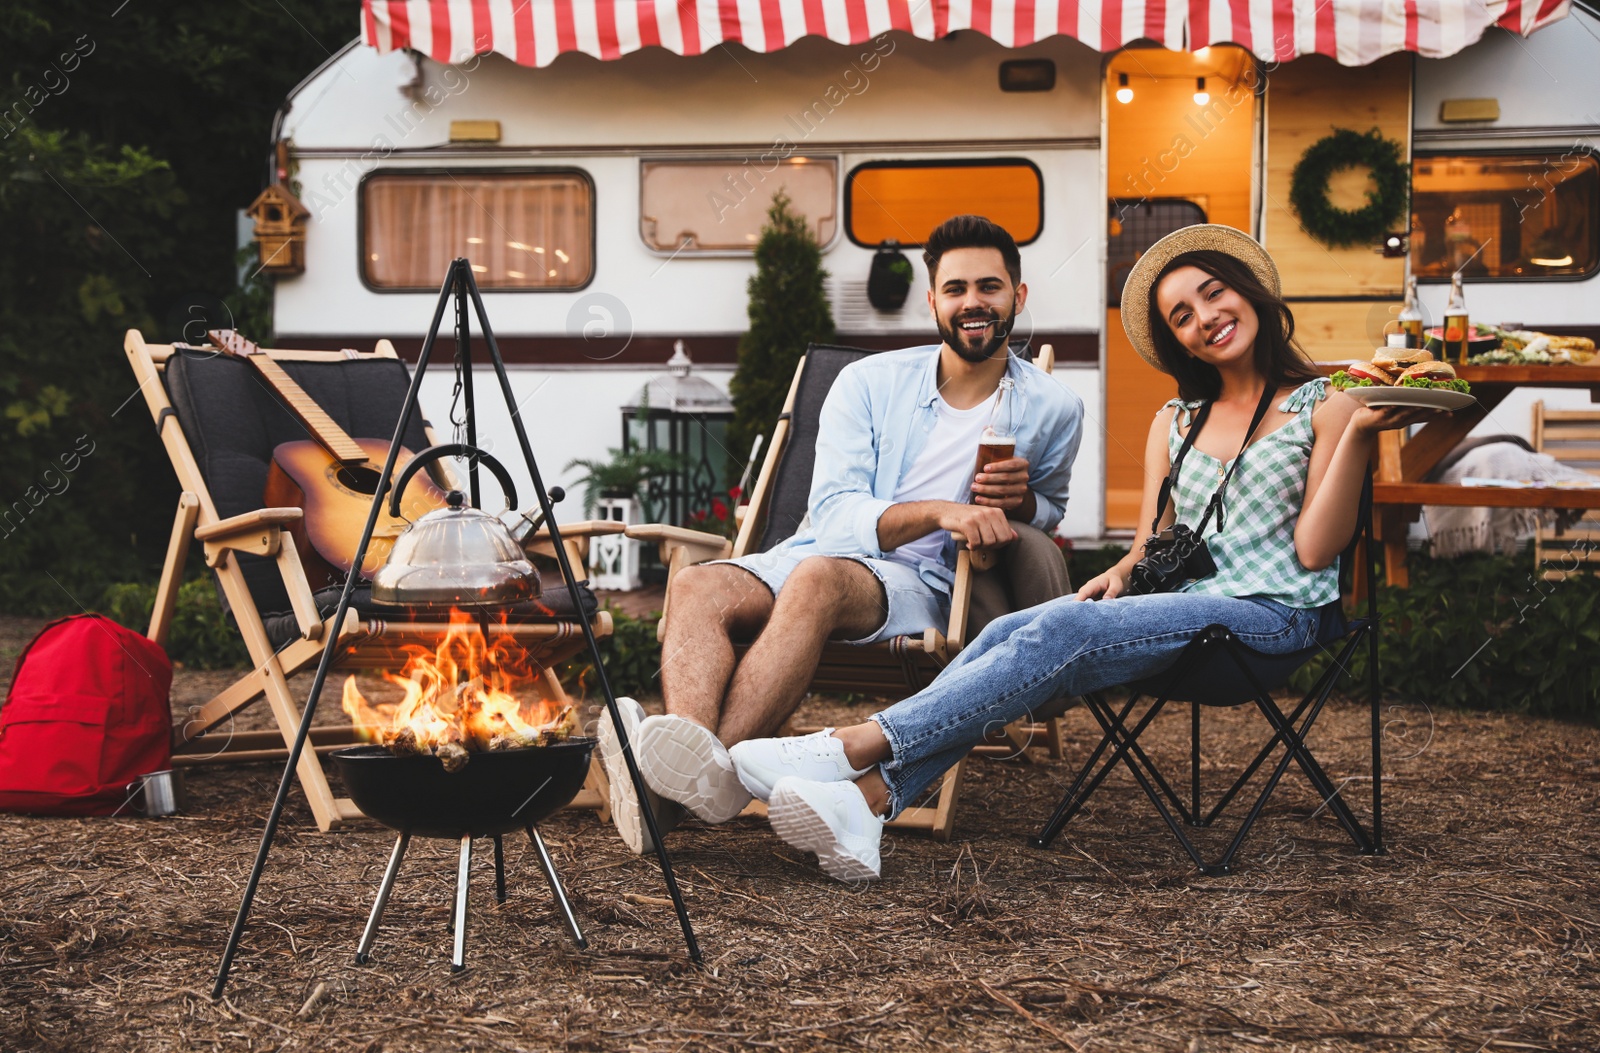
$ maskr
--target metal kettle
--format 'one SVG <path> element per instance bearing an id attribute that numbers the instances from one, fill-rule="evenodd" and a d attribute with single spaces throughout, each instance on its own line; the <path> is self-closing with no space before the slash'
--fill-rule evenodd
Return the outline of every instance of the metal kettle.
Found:
<path id="1" fill-rule="evenodd" d="M 467 504 L 464 494 L 454 489 L 447 494 L 447 507 L 433 510 L 408 526 L 397 538 L 387 560 L 372 578 L 372 598 L 375 603 L 403 607 L 445 607 L 479 608 L 507 606 L 537 599 L 541 593 L 540 576 L 501 519 Z M 411 458 L 391 490 L 390 515 L 401 517 L 400 498 L 413 475 L 431 462 L 446 456 L 468 456 L 490 469 L 504 492 L 508 510 L 516 505 L 514 485 L 506 468 L 486 453 L 468 444 L 452 443 L 433 446 Z"/>

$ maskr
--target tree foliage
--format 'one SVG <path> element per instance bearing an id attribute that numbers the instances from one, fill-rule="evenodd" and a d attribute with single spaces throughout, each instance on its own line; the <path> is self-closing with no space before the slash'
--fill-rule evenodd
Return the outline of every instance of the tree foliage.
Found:
<path id="1" fill-rule="evenodd" d="M 125 330 L 136 327 L 157 342 L 180 338 L 186 305 L 201 299 L 229 304 L 241 326 L 263 338 L 263 285 L 239 287 L 235 212 L 249 203 L 267 179 L 271 118 L 290 88 L 357 32 L 358 7 L 296 0 L 206 4 L 190 0 L 158 5 L 23 0 L 0 6 L 0 39 L 6 40 L 9 79 L 0 93 L 0 357 L 0 435 L 7 451 L 0 472 L 0 610 L 70 612 L 96 604 L 109 583 L 153 578 L 170 528 L 177 487 L 121 348 Z"/>
<path id="2" fill-rule="evenodd" d="M 755 251 L 757 273 L 748 281 L 750 329 L 740 338 L 737 369 L 729 387 L 736 413 L 727 433 L 733 459 L 742 462 L 758 434 L 770 437 L 798 362 L 809 342 L 832 342 L 836 333 L 825 291 L 820 247 L 802 216 L 790 210 L 790 199 L 780 192 L 774 199 Z"/>

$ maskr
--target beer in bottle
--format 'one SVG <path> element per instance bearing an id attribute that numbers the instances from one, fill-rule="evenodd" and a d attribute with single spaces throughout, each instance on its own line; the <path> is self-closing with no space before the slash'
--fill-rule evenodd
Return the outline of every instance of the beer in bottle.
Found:
<path id="1" fill-rule="evenodd" d="M 1461 271 L 1453 273 L 1448 302 L 1444 314 L 1443 345 L 1441 360 L 1459 365 L 1466 364 L 1470 334 L 1469 318 L 1464 296 Z"/>
<path id="2" fill-rule="evenodd" d="M 1404 346 L 1408 348 L 1421 348 L 1425 345 L 1424 332 L 1424 319 L 1418 302 L 1416 278 L 1413 276 L 1407 279 L 1404 302 L 1398 317 L 1399 326 L 1406 339 Z"/>

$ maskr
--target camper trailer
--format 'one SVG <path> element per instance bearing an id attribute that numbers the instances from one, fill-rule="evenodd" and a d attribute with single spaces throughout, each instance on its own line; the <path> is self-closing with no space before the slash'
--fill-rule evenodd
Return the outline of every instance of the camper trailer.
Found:
<path id="1" fill-rule="evenodd" d="M 916 7 L 893 3 L 665 5 L 562 0 L 526 4 L 365 1 L 363 34 L 308 77 L 286 98 L 273 131 L 275 167 L 307 210 L 303 272 L 274 279 L 279 347 L 367 348 L 383 337 L 414 357 L 433 314 L 446 264 L 457 255 L 471 260 L 546 480 L 572 482 L 562 466 L 622 444 L 622 415 L 682 343 L 695 375 L 725 391 L 744 328 L 754 246 L 774 194 L 784 192 L 821 243 L 839 342 L 881 349 L 934 342 L 918 243 L 935 223 L 956 212 L 986 213 L 1017 236 L 1030 295 L 1016 335 L 1055 348 L 1055 378 L 1084 399 L 1087 423 L 1062 534 L 1076 538 L 1127 536 L 1135 530 L 1141 449 L 1151 415 L 1173 393 L 1130 349 L 1118 318 L 1120 282 L 1142 249 L 1172 228 L 1205 220 L 1257 234 L 1277 258 L 1305 348 L 1320 360 L 1366 357 L 1398 310 L 1407 275 L 1417 276 L 1429 321 L 1441 317 L 1450 274 L 1464 265 L 1471 317 L 1560 333 L 1600 334 L 1600 19 L 1591 7 L 1552 3 L 1445 5 L 1275 3 L 988 5 Z M 1413 185 L 1388 230 L 1342 246 L 1310 234 L 1291 203 L 1291 175 L 1310 147 L 1342 128 L 1392 141 Z M 1587 391 L 1518 391 L 1480 427 L 1526 434 L 1530 400 L 1587 404 Z M 914 279 L 902 304 L 868 294 L 875 257 L 892 252 L 914 262 Z M 424 384 L 424 409 L 441 435 L 451 429 L 453 376 L 437 359 Z M 1367 169 L 1334 170 L 1326 201 L 1348 211 L 1366 204 Z M 504 453 L 514 441 L 498 399 L 479 398 L 480 434 Z"/>

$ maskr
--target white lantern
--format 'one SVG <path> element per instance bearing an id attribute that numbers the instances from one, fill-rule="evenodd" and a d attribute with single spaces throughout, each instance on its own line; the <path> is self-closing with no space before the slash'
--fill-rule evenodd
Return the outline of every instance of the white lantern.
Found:
<path id="1" fill-rule="evenodd" d="M 594 536 L 590 541 L 589 560 L 592 588 L 596 590 L 611 590 L 626 591 L 639 588 L 642 583 L 640 573 L 641 543 L 620 534 Z M 596 518 L 628 525 L 638 522 L 640 518 L 640 504 L 635 498 L 601 496 L 596 503 Z"/>

